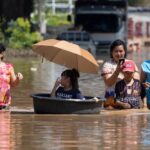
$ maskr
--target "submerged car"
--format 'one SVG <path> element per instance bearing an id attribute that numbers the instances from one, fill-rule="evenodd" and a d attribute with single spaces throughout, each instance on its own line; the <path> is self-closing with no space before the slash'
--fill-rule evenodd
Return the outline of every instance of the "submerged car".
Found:
<path id="1" fill-rule="evenodd" d="M 57 39 L 60 40 L 64 40 L 74 43 L 78 45 L 84 49 L 87 50 L 95 57 L 96 53 L 96 47 L 93 40 L 92 39 L 89 33 L 85 31 L 63 31 L 65 32 L 60 32 L 62 33 L 58 34 Z"/>

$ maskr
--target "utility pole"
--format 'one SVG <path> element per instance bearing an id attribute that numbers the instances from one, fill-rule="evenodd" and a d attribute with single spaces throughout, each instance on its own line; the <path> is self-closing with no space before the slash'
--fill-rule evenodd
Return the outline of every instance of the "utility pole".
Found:
<path id="1" fill-rule="evenodd" d="M 56 11 L 56 3 L 55 5 L 56 1 L 54 0 L 52 0 L 52 14 L 55 15 Z"/>
<path id="2" fill-rule="evenodd" d="M 39 29 L 41 34 L 45 34 L 46 32 L 46 27 L 45 12 L 45 0 L 35 0 L 37 1 L 36 4 L 37 4 L 38 18 Z"/>
<path id="3" fill-rule="evenodd" d="M 73 0 L 68 0 L 69 12 L 71 15 L 72 13 Z"/>

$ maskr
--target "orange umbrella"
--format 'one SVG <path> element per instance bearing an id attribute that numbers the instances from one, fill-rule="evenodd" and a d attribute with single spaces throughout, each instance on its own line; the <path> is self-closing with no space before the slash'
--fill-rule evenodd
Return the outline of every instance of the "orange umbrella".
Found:
<path id="1" fill-rule="evenodd" d="M 58 64 L 66 66 L 68 68 L 76 68 L 78 71 L 86 73 L 98 73 L 99 66 L 95 59 L 88 51 L 83 49 L 77 45 L 66 41 L 61 41 L 53 39 L 49 39 L 37 43 L 33 45 L 33 51 L 39 54 L 50 61 Z"/>

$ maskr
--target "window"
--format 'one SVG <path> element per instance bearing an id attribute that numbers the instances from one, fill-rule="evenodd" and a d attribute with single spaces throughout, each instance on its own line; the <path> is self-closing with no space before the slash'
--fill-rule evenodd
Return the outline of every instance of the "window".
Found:
<path id="1" fill-rule="evenodd" d="M 107 33 L 111 32 L 114 33 L 118 31 L 120 27 L 118 27 L 122 24 L 119 23 L 119 17 L 117 15 L 111 14 L 78 14 L 75 19 L 75 25 L 77 26 L 82 25 L 84 31 L 85 30 L 91 32 L 98 32 Z"/>

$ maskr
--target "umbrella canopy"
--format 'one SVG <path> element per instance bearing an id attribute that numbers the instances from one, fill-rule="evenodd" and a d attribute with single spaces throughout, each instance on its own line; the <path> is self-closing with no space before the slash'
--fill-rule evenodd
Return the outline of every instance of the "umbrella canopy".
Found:
<path id="1" fill-rule="evenodd" d="M 77 45 L 66 41 L 61 41 L 53 39 L 48 39 L 50 40 L 45 40 L 37 43 L 33 45 L 33 51 L 39 54 L 48 60 L 57 64 L 66 66 L 68 68 L 76 68 L 78 71 L 86 73 L 98 73 L 99 66 L 95 59 L 88 51 L 83 49 Z"/>

